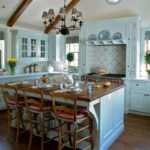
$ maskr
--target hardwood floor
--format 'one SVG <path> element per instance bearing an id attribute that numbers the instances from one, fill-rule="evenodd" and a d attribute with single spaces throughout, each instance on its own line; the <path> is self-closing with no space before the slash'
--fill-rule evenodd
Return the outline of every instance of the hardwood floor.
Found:
<path id="1" fill-rule="evenodd" d="M 150 117 L 136 116 L 137 115 L 128 114 L 130 115 L 125 115 L 125 130 L 112 146 L 108 149 L 111 150 L 150 150 Z M 15 134 L 16 136 L 15 130 L 11 129 L 11 132 L 9 140 L 7 141 L 5 137 L 6 137 L 7 129 L 7 113 L 4 111 L 0 111 L 0 150 L 27 150 L 27 147 L 29 135 L 27 134 L 22 134 L 20 139 L 20 143 L 19 144 L 15 144 Z M 32 150 L 40 150 L 40 139 L 38 138 L 34 138 L 33 141 L 32 146 Z M 45 144 L 45 150 L 57 150 L 57 142 L 53 142 Z M 63 149 L 66 150 L 68 149 Z"/>

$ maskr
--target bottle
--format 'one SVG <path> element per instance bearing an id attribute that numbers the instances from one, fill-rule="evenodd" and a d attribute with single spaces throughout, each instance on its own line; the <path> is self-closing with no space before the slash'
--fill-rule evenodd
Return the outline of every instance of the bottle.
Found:
<path id="1" fill-rule="evenodd" d="M 25 65 L 24 69 L 24 73 L 27 73 L 27 67 Z"/>
<path id="2" fill-rule="evenodd" d="M 36 64 L 35 69 L 36 72 L 39 72 L 39 68 L 38 64 Z"/>

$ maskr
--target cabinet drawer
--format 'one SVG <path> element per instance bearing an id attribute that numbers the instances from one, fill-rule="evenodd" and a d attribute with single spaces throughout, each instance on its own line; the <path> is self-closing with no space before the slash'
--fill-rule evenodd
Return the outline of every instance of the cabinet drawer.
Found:
<path id="1" fill-rule="evenodd" d="M 10 82 L 10 78 L 5 78 L 7 79 L 0 79 L 0 83 L 9 83 Z"/>
<path id="2" fill-rule="evenodd" d="M 150 87 L 150 83 L 147 83 L 147 87 L 146 87 L 149 91 Z"/>
<path id="3" fill-rule="evenodd" d="M 145 90 L 146 86 L 146 83 L 138 81 L 133 81 L 131 82 L 130 83 L 130 87 L 139 88 L 144 88 Z"/>

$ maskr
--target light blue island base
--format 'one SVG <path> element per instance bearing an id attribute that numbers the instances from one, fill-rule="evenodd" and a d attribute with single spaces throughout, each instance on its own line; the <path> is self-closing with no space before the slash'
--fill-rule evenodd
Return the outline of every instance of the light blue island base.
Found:
<path id="1" fill-rule="evenodd" d="M 124 130 L 124 88 L 122 88 L 120 89 L 115 91 L 109 94 L 104 96 L 99 99 L 99 103 L 94 106 L 97 116 L 98 120 L 98 124 L 97 129 L 95 125 L 94 134 L 94 150 L 107 150 L 112 144 L 120 135 Z"/>

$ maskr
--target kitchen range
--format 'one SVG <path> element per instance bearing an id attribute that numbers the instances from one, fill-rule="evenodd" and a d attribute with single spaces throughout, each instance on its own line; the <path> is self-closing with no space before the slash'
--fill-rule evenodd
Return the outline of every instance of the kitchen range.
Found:
<path id="1" fill-rule="evenodd" d="M 103 74 L 103 75 L 96 73 L 89 73 L 83 76 L 82 77 L 83 80 L 97 82 L 95 81 L 101 82 L 106 81 L 110 81 L 112 83 L 123 83 L 123 78 L 125 78 L 125 74 Z"/>

